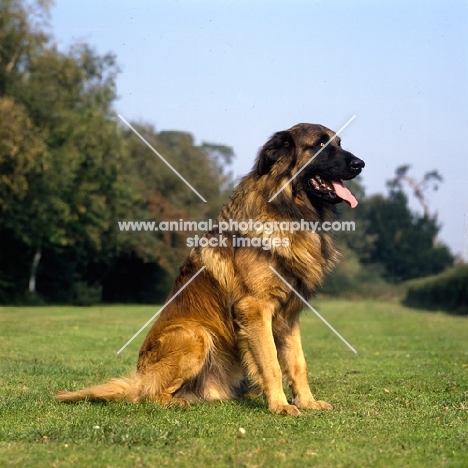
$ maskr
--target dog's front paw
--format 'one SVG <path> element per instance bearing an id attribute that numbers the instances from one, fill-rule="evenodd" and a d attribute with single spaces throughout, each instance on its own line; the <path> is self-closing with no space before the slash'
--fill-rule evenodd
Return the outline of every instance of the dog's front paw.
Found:
<path id="1" fill-rule="evenodd" d="M 297 406 L 293 405 L 285 404 L 287 405 L 277 405 L 269 408 L 271 412 L 277 413 L 285 415 L 299 416 L 301 414 Z"/>
<path id="2" fill-rule="evenodd" d="M 312 399 L 308 398 L 309 399 L 302 399 L 298 397 L 296 397 L 294 401 L 294 405 L 301 409 L 328 410 L 332 410 L 333 408 L 330 404 L 324 401 Z"/>

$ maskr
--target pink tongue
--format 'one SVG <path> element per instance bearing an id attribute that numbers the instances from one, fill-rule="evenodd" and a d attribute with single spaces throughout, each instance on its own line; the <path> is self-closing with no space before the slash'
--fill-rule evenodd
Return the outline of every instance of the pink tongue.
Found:
<path id="1" fill-rule="evenodd" d="M 347 203 L 351 208 L 355 208 L 358 204 L 358 202 L 351 192 L 350 193 L 349 189 L 344 186 L 341 180 L 337 181 L 331 181 L 331 182 L 336 193 L 338 197 L 339 197 Z"/>

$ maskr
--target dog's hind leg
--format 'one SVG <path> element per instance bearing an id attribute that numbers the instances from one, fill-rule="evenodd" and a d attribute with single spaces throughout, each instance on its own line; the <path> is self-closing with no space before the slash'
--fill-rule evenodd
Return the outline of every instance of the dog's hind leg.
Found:
<path id="1" fill-rule="evenodd" d="M 147 399 L 157 401 L 164 405 L 174 404 L 181 406 L 188 404 L 188 400 L 196 399 L 195 395 L 186 399 L 175 398 L 175 394 L 182 389 L 186 383 L 195 379 L 201 372 L 212 347 L 211 335 L 205 328 L 200 326 L 191 328 L 176 324 L 165 328 L 156 340 L 145 343 L 140 352 L 138 371 L 140 375 L 140 383 L 139 387 L 140 399 Z"/>

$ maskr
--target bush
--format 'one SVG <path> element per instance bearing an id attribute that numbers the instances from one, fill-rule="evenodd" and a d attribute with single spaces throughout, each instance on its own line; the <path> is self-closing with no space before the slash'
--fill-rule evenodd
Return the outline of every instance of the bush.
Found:
<path id="1" fill-rule="evenodd" d="M 464 264 L 453 267 L 438 275 L 411 281 L 406 284 L 408 288 L 406 297 L 403 301 L 405 305 L 412 307 L 434 310 L 442 310 L 458 314 L 468 314 L 468 265 Z"/>
<path id="2" fill-rule="evenodd" d="M 84 281 L 78 281 L 73 284 L 72 293 L 72 304 L 79 306 L 91 306 L 101 302 L 102 292 L 102 287 L 99 285 L 90 286 Z"/>

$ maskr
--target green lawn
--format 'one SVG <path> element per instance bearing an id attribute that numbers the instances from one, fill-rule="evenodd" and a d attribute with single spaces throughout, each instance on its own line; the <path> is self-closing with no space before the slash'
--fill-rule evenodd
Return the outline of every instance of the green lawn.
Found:
<path id="1" fill-rule="evenodd" d="M 115 354 L 157 310 L 149 306 L 0 308 L 0 466 L 37 467 L 153 467 L 160 466 L 183 467 L 306 467 L 310 466 L 335 467 L 417 467 L 468 466 L 468 319 L 437 313 L 416 311 L 391 303 L 364 301 L 321 301 L 316 304 L 320 313 L 359 351 L 356 356 L 311 312 L 304 313 L 302 321 L 304 347 L 309 365 L 311 387 L 316 397 L 330 402 L 335 408 L 330 412 L 305 412 L 298 418 L 269 414 L 262 398 L 223 403 L 203 404 L 187 409 L 166 409 L 151 403 L 134 405 L 125 403 L 64 405 L 54 402 L 55 390 L 76 388 L 125 374 L 134 367 L 144 332 L 119 356 Z M 246 430 L 245 437 L 237 439 L 240 426 Z"/>

